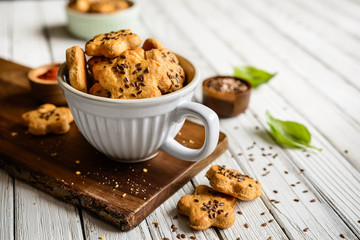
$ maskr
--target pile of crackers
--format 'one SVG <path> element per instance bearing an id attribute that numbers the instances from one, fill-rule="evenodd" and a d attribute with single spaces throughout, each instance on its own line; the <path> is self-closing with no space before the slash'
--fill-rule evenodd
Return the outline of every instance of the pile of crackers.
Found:
<path id="1" fill-rule="evenodd" d="M 66 59 L 69 72 L 69 82 L 71 86 L 80 91 L 102 97 L 121 99 L 133 99 L 157 97 L 181 89 L 186 82 L 185 72 L 180 65 L 176 55 L 166 48 L 156 39 L 148 38 L 140 48 L 142 42 L 139 36 L 128 29 L 114 32 L 99 34 L 87 42 L 85 46 L 85 52 L 78 46 L 74 46 L 66 50 Z M 92 57 L 87 61 L 85 55 Z"/>
<path id="2" fill-rule="evenodd" d="M 237 203 L 237 199 L 245 201 L 253 200 L 261 195 L 261 183 L 238 171 L 233 169 L 228 169 L 224 166 L 213 165 L 207 172 L 206 175 L 212 188 L 205 185 L 201 185 L 195 188 L 193 195 L 186 195 L 181 198 L 177 204 L 177 208 L 180 213 L 189 217 L 188 224 L 194 229 L 199 230 L 203 230 L 213 226 L 218 227 L 223 229 L 228 228 L 234 224 L 235 220 L 235 216 L 234 209 Z"/>
<path id="3" fill-rule="evenodd" d="M 124 10 L 130 7 L 130 3 L 124 0 L 71 0 L 68 5 L 71 9 L 81 12 L 86 13 L 110 13 Z"/>

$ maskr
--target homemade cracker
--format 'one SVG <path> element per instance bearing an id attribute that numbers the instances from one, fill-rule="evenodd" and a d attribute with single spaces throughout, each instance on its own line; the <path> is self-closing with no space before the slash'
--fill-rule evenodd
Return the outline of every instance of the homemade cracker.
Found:
<path id="1" fill-rule="evenodd" d="M 233 225 L 235 221 L 235 217 L 234 210 L 236 203 L 236 198 L 215 191 L 209 187 L 204 185 L 199 185 L 194 191 L 193 195 L 186 195 L 181 198 L 177 204 L 177 208 L 180 213 L 185 215 L 189 217 L 188 225 L 194 229 L 199 230 L 203 230 L 208 228 L 212 226 L 218 227 L 223 229 L 228 228 Z"/>

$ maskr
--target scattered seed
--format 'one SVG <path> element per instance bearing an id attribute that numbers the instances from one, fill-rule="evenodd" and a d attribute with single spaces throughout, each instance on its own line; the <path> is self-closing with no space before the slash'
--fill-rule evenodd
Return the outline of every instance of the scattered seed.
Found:
<path id="1" fill-rule="evenodd" d="M 143 172 L 145 173 L 149 171 L 145 168 L 143 168 Z"/>
<path id="2" fill-rule="evenodd" d="M 286 171 L 283 172 L 286 174 L 288 174 L 288 172 Z"/>
<path id="3" fill-rule="evenodd" d="M 82 173 L 80 171 L 76 171 L 76 175 L 80 175 Z"/>
<path id="4" fill-rule="evenodd" d="M 300 169 L 300 173 L 304 173 L 305 170 L 304 169 Z"/>
<path id="5" fill-rule="evenodd" d="M 276 195 L 278 192 L 277 190 L 273 190 L 273 191 Z"/>
<path id="6" fill-rule="evenodd" d="M 338 235 L 342 238 L 345 238 L 345 235 L 343 234 Z"/>
<path id="7" fill-rule="evenodd" d="M 125 198 L 126 197 L 126 193 L 122 194 L 122 197 Z"/>
<path id="8" fill-rule="evenodd" d="M 267 226 L 267 223 L 264 223 L 260 225 L 263 227 Z"/>
<path id="9" fill-rule="evenodd" d="M 344 151 L 346 155 L 348 152 L 348 150 L 347 150 Z"/>
<path id="10" fill-rule="evenodd" d="M 153 223 L 156 228 L 158 228 L 159 225 L 157 221 L 154 221 Z"/>
<path id="11" fill-rule="evenodd" d="M 240 215 L 242 215 L 242 212 L 240 211 L 236 212 Z"/>
<path id="12" fill-rule="evenodd" d="M 304 232 L 306 232 L 310 229 L 308 228 L 303 229 Z"/>
<path id="13" fill-rule="evenodd" d="M 274 219 L 271 219 L 267 222 L 270 223 L 274 221 Z"/>
<path id="14" fill-rule="evenodd" d="M 311 202 L 315 202 L 317 200 L 313 199 L 311 200 L 309 201 Z"/>
<path id="15" fill-rule="evenodd" d="M 164 236 L 163 240 L 171 240 L 169 238 L 165 237 Z"/>
<path id="16" fill-rule="evenodd" d="M 307 193 L 308 191 L 309 190 L 304 190 L 303 193 Z"/>
<path id="17" fill-rule="evenodd" d="M 80 164 L 80 160 L 75 160 L 76 165 L 77 164 Z"/>
<path id="18" fill-rule="evenodd" d="M 245 223 L 244 226 L 246 228 L 250 227 L 249 226 L 248 223 Z"/>
<path id="19" fill-rule="evenodd" d="M 194 240 L 197 239 L 196 236 L 190 236 L 190 239 Z"/>
<path id="20" fill-rule="evenodd" d="M 295 202 L 299 202 L 301 200 L 297 199 L 294 199 Z"/>
<path id="21" fill-rule="evenodd" d="M 292 187 L 295 187 L 297 185 L 295 184 L 291 184 Z"/>
<path id="22" fill-rule="evenodd" d="M 186 238 L 186 235 L 185 234 L 181 234 L 181 238 Z"/>
<path id="23" fill-rule="evenodd" d="M 11 135 L 13 137 L 19 134 L 16 132 L 12 132 Z"/>
<path id="24" fill-rule="evenodd" d="M 264 212 L 263 212 L 259 215 L 264 215 L 266 213 Z"/>

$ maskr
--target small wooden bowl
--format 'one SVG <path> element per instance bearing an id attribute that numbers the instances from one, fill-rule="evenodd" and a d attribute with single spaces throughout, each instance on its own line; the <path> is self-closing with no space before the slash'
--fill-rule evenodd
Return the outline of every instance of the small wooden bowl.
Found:
<path id="1" fill-rule="evenodd" d="M 38 77 L 42 75 L 48 71 L 52 67 L 61 65 L 58 63 L 52 63 L 50 64 L 44 65 L 33 69 L 28 72 L 28 77 L 31 86 L 31 90 L 33 97 L 41 102 L 46 103 L 51 103 L 55 105 L 66 105 L 67 102 L 59 85 L 57 80 L 45 80 Z"/>
<path id="2" fill-rule="evenodd" d="M 250 98 L 250 95 L 252 87 L 250 83 L 245 80 L 231 76 L 215 76 L 205 80 L 203 83 L 203 104 L 207 106 L 213 110 L 217 113 L 219 117 L 233 117 L 241 113 L 245 112 L 248 106 Z M 230 78 L 243 83 L 246 84 L 247 88 L 245 91 L 239 92 L 222 92 L 209 87 L 209 82 L 218 79 L 226 79 Z"/>

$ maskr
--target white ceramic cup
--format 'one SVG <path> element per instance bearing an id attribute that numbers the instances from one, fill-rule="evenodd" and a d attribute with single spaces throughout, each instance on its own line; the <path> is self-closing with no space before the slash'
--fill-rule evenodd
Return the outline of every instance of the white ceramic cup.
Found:
<path id="1" fill-rule="evenodd" d="M 57 75 L 58 80 L 73 115 L 76 124 L 83 135 L 95 148 L 109 157 L 117 161 L 124 162 L 138 162 L 147 160 L 156 156 L 159 150 L 161 150 L 177 158 L 189 161 L 195 161 L 200 160 L 208 156 L 215 148 L 217 144 L 219 135 L 219 120 L 216 113 L 202 104 L 191 102 L 193 94 L 199 80 L 199 73 L 195 66 L 183 57 L 177 55 L 180 63 L 186 74 L 188 84 L 180 90 L 159 97 L 140 99 L 113 99 L 95 96 L 77 90 L 69 85 L 67 81 L 67 71 L 66 63 L 62 64 Z M 199 149 L 191 149 L 184 146 L 177 142 L 174 138 L 182 126 L 187 115 L 193 116 L 199 119 L 203 122 L 205 129 L 205 140 L 203 146 Z"/>

